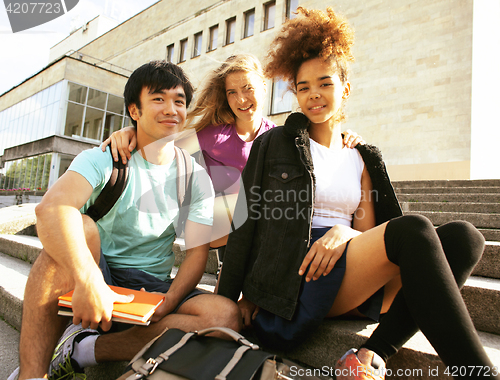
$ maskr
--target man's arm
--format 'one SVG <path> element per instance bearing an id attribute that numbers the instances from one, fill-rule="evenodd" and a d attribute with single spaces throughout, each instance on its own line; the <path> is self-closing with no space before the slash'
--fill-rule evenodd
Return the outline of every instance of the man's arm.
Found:
<path id="1" fill-rule="evenodd" d="M 165 301 L 156 312 L 152 319 L 154 323 L 173 311 L 177 306 L 198 284 L 205 270 L 208 256 L 210 236 L 211 236 L 211 226 L 194 222 L 187 219 L 185 227 L 186 256 L 177 273 L 168 292 L 165 294 Z"/>
<path id="2" fill-rule="evenodd" d="M 83 327 L 97 328 L 98 323 L 102 321 L 102 328 L 106 330 L 111 326 L 111 315 L 113 301 L 120 299 L 127 302 L 127 297 L 121 297 L 110 290 L 105 283 L 86 240 L 82 216 L 79 210 L 89 198 L 94 189 L 82 175 L 72 171 L 68 171 L 49 189 L 36 209 L 38 235 L 45 251 L 74 281 L 75 292 L 73 298 L 74 323 L 82 322 Z"/>

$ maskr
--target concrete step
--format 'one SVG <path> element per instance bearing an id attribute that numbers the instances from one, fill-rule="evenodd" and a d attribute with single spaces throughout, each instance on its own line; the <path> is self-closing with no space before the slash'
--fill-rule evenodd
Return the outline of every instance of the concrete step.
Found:
<path id="1" fill-rule="evenodd" d="M 20 259 L 32 264 L 38 255 L 42 247 L 38 237 L 19 235 L 0 235 L 0 251 L 6 254 Z M 496 242 L 487 242 L 483 256 L 472 274 L 479 276 L 495 278 L 500 278 L 500 243 Z M 176 257 L 175 265 L 179 266 L 182 262 L 185 256 L 184 243 L 181 239 L 177 239 L 174 245 L 174 253 Z M 217 269 L 217 259 L 216 250 L 210 250 L 205 272 L 211 274 L 215 274 Z"/>
<path id="2" fill-rule="evenodd" d="M 494 333 L 500 335 L 500 280 L 473 276 L 466 284 L 462 292 L 463 293 L 475 324 L 479 330 Z M 21 324 L 21 309 L 27 277 L 31 268 L 31 264 L 0 252 L 0 309 L 5 319 L 16 328 L 20 328 Z M 209 274 L 205 274 L 202 280 L 202 286 L 215 286 L 214 276 Z M 488 305 L 488 312 L 484 312 L 486 305 Z"/>
<path id="3" fill-rule="evenodd" d="M 487 241 L 500 242 L 500 230 L 498 229 L 492 229 L 478 228 L 478 229 L 483 235 Z"/>
<path id="4" fill-rule="evenodd" d="M 476 276 L 498 279 L 500 279 L 500 242 L 496 242 L 486 241 L 485 248 L 481 259 L 474 269 L 472 274 Z"/>
<path id="5" fill-rule="evenodd" d="M 400 188 L 395 189 L 396 194 L 449 194 L 447 193 L 456 194 L 472 194 L 477 193 L 498 194 L 500 191 L 500 187 L 495 186 L 493 187 L 440 187 Z"/>
<path id="6" fill-rule="evenodd" d="M 496 179 L 489 179 L 487 180 L 426 180 L 404 181 L 392 181 L 393 186 L 396 188 L 403 188 L 426 187 L 500 187 L 500 180 Z"/>
<path id="7" fill-rule="evenodd" d="M 293 350 L 283 353 L 287 357 L 318 368 L 332 368 L 336 360 L 352 347 L 359 347 L 374 330 L 378 324 L 365 320 L 332 319 L 324 322 L 308 341 Z M 400 379 L 434 379 L 448 378 L 443 375 L 444 366 L 422 333 L 418 333 L 388 362 L 388 368 L 394 372 L 391 378 Z M 12 319 L 13 314 L 20 315 L 22 302 L 22 288 L 31 267 L 28 263 L 0 253 L 0 308 L 5 319 L 10 325 L 14 325 L 19 330 L 17 317 L 13 324 Z M 6 378 L 17 364 L 17 346 L 20 335 L 10 326 L 0 325 L 0 357 L 8 356 L 11 362 L 0 369 L 0 378 Z M 127 363 L 119 362 L 102 364 L 96 367 L 86 369 L 87 379 L 92 380 L 106 380 L 118 378 Z M 500 366 L 500 336 L 493 333 L 479 332 L 480 338 L 490 358 L 496 366 Z M 205 289 L 213 291 L 215 283 L 215 276 L 206 274 L 202 280 L 202 285 Z M 483 279 L 470 279 L 466 285 L 481 289 Z M 498 313 L 499 307 L 498 303 L 488 309 L 488 313 L 494 312 Z M 8 305 L 4 302 L 4 298 L 14 298 L 19 300 Z M 477 297 L 472 289 L 469 293 L 464 293 L 464 298 L 471 297 Z M 498 289 L 498 282 L 492 281 L 488 288 Z M 12 308 L 12 312 L 6 314 L 7 308 Z M 13 285 L 14 282 L 19 282 L 20 286 Z M 435 377 L 436 367 L 439 375 Z M 403 372 L 398 375 L 398 370 Z"/>
<path id="8" fill-rule="evenodd" d="M 315 367 L 329 369 L 333 367 L 337 359 L 341 357 L 346 351 L 353 347 L 358 347 L 366 341 L 376 328 L 378 324 L 365 320 L 356 320 L 334 319 L 323 322 L 315 333 L 303 344 L 293 350 L 285 352 L 285 356 L 291 359 L 303 362 Z M 397 354 L 390 358 L 387 364 L 387 379 L 452 379 L 444 374 L 445 367 L 433 348 L 423 334 L 419 332 L 407 342 Z M 479 336 L 488 355 L 496 367 L 500 361 L 500 336 L 491 334 L 479 332 Z"/>
<path id="9" fill-rule="evenodd" d="M 24 291 L 29 273 L 31 269 L 31 264 L 0 252 L 0 315 L 8 323 L 20 331 L 21 325 L 22 305 L 24 298 Z"/>
<path id="10" fill-rule="evenodd" d="M 22 305 L 24 298 L 24 291 L 29 273 L 31 269 L 31 264 L 27 262 L 0 252 L 0 316 L 7 322 L 20 331 L 21 323 Z M 205 273 L 200 282 L 199 287 L 212 292 L 216 283 L 215 275 Z M 172 272 L 173 277 L 177 272 L 177 267 L 173 267 Z"/>
<path id="11" fill-rule="evenodd" d="M 424 193 L 398 193 L 397 195 L 399 202 L 456 202 L 465 203 L 469 202 L 478 203 L 500 203 L 500 193 L 493 194 L 487 193 L 477 193 L 473 194 L 467 193 L 444 193 L 440 194 Z"/>
<path id="12" fill-rule="evenodd" d="M 0 379 L 7 379 L 9 376 L 16 368 L 19 364 L 18 352 L 19 336 L 19 332 L 3 320 L 0 320 L 0 363 L 3 363 L 0 367 Z"/>
<path id="13" fill-rule="evenodd" d="M 409 211 L 404 213 L 405 215 L 412 214 L 418 214 L 423 215 L 430 219 L 435 226 L 438 226 L 454 220 L 463 220 L 467 221 L 471 223 L 475 226 L 479 228 L 500 229 L 500 214 L 472 213 L 448 212 L 414 211 Z"/>
<path id="14" fill-rule="evenodd" d="M 359 347 L 378 325 L 365 320 L 343 320 L 339 319 L 325 321 L 307 342 L 286 354 L 290 358 L 322 369 L 324 365 L 328 368 L 333 367 L 333 363 L 345 352 L 352 347 Z M 387 378 L 402 379 L 440 379 L 449 378 L 443 375 L 445 367 L 422 333 L 418 333 L 393 357 L 389 361 L 388 366 L 393 372 L 393 376 Z M 7 323 L 0 321 L 0 360 L 3 364 L 0 368 L 0 379 L 6 379 L 18 365 L 18 354 L 19 332 Z M 105 363 L 85 370 L 88 380 L 106 380 L 115 379 L 122 373 L 126 363 L 121 361 L 116 363 Z M 495 365 L 500 366 L 500 338 L 496 335 L 479 332 L 479 336 L 486 351 Z M 397 376 L 397 370 L 402 371 L 403 376 Z M 438 367 L 438 376 L 434 376 Z"/>
<path id="15" fill-rule="evenodd" d="M 500 203 L 484 203 L 462 202 L 400 202 L 403 212 L 412 211 L 421 211 L 444 212 L 476 213 L 495 214 L 500 214 Z"/>
<path id="16" fill-rule="evenodd" d="M 471 276 L 467 281 L 461 292 L 475 326 L 477 330 L 496 334 L 500 335 L 500 280 L 473 276 Z"/>
<path id="17" fill-rule="evenodd" d="M 0 234 L 0 251 L 8 255 L 15 257 L 33 264 L 42 248 L 39 238 L 35 236 L 19 235 Z M 174 265 L 179 266 L 185 257 L 185 250 L 184 241 L 181 239 L 177 239 L 174 243 L 173 249 L 176 259 Z M 214 249 L 210 249 L 205 272 L 207 273 L 216 274 L 218 264 L 216 250 Z"/>
<path id="18" fill-rule="evenodd" d="M 0 208 L 0 234 L 23 234 L 36 235 L 35 227 L 36 223 L 35 208 L 37 204 L 35 203 L 28 203 L 20 205 Z"/>

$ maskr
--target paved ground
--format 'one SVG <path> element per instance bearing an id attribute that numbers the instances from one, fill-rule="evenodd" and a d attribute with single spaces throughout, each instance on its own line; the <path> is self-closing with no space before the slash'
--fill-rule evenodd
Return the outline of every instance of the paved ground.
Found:
<path id="1" fill-rule="evenodd" d="M 18 365 L 18 350 L 19 334 L 17 330 L 12 327 L 2 320 L 0 320 L 0 379 L 7 379 L 11 373 Z"/>

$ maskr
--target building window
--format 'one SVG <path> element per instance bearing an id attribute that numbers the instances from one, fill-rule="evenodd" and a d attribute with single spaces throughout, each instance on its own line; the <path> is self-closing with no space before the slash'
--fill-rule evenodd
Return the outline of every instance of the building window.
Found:
<path id="1" fill-rule="evenodd" d="M 275 1 L 273 1 L 268 3 L 264 4 L 264 26 L 263 30 L 267 30 L 275 27 L 275 11 L 276 5 Z"/>
<path id="2" fill-rule="evenodd" d="M 5 149 L 18 145 L 31 142 L 52 135 L 61 133 L 60 115 L 63 87 L 66 97 L 71 96 L 76 102 L 85 103 L 87 95 L 87 88 L 76 85 L 70 88 L 63 86 L 64 81 L 61 81 L 27 98 L 0 112 L 0 156 L 4 154 Z M 3 170 L 0 167 L 0 177 Z"/>
<path id="3" fill-rule="evenodd" d="M 100 109 L 96 109 L 91 107 L 87 107 L 85 113 L 84 126 L 82 134 L 82 137 L 93 140 L 100 141 L 101 137 L 102 127 L 102 122 L 104 117 L 105 111 Z"/>
<path id="4" fill-rule="evenodd" d="M 296 14 L 294 14 L 298 6 L 298 0 L 286 0 L 286 15 L 287 19 L 292 19 L 296 17 Z"/>
<path id="5" fill-rule="evenodd" d="M 200 32 L 194 35 L 194 42 L 193 57 L 197 57 L 200 56 L 202 47 L 202 32 Z"/>
<path id="6" fill-rule="evenodd" d="M 172 45 L 167 46 L 167 56 L 166 58 L 167 62 L 174 62 L 174 44 L 170 44 Z"/>
<path id="7" fill-rule="evenodd" d="M 102 92 L 91 88 L 88 89 L 88 94 L 87 105 L 92 107 L 97 108 L 104 110 L 106 106 L 107 100 L 107 93 Z"/>
<path id="8" fill-rule="evenodd" d="M 288 86 L 287 82 L 280 80 L 273 82 L 271 111 L 271 114 L 277 114 L 286 112 L 290 112 L 292 109 L 292 105 L 293 97 L 292 93 L 288 90 Z"/>
<path id="9" fill-rule="evenodd" d="M 246 12 L 245 13 L 245 21 L 244 34 L 244 38 L 251 37 L 254 33 L 255 10 L 256 9 L 252 9 Z"/>
<path id="10" fill-rule="evenodd" d="M 9 162 L 5 162 L 5 174 L 0 176 L 0 189 L 16 189 L 23 188 L 31 190 L 47 190 L 49 182 L 50 169 L 52 158 L 52 154 L 41 155 Z"/>
<path id="11" fill-rule="evenodd" d="M 218 25 L 216 25 L 211 27 L 209 32 L 210 36 L 209 41 L 208 51 L 212 51 L 216 49 L 217 48 L 218 30 Z"/>
<path id="12" fill-rule="evenodd" d="M 65 116 L 64 135 L 79 139 L 84 138 L 99 141 L 108 137 L 112 132 L 121 128 L 125 111 L 123 98 L 94 89 L 68 82 L 69 90 L 67 109 Z M 80 99 L 79 92 L 87 94 L 85 103 L 80 105 L 74 101 Z"/>
<path id="13" fill-rule="evenodd" d="M 87 87 L 83 86 L 73 83 L 69 83 L 69 100 L 77 103 L 84 104 L 85 104 L 87 95 Z"/>
<path id="14" fill-rule="evenodd" d="M 233 18 L 226 20 L 226 39 L 225 43 L 226 45 L 231 44 L 235 42 L 236 22 L 236 17 L 233 17 Z"/>
<path id="15" fill-rule="evenodd" d="M 180 41 L 180 52 L 179 63 L 183 62 L 187 60 L 187 49 L 188 39 L 185 39 Z"/>

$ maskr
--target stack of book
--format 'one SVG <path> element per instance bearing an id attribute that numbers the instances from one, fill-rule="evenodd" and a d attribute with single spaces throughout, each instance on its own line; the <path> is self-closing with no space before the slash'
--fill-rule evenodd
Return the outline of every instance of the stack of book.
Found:
<path id="1" fill-rule="evenodd" d="M 141 291 L 133 290 L 121 287 L 113 286 L 108 286 L 116 293 L 126 295 L 134 295 L 134 299 L 129 303 L 113 303 L 112 321 L 140 325 L 149 325 L 150 319 L 156 310 L 165 299 L 163 295 Z M 73 316 L 72 305 L 72 299 L 73 291 L 71 291 L 59 297 L 59 309 L 58 314 L 64 316 Z"/>

